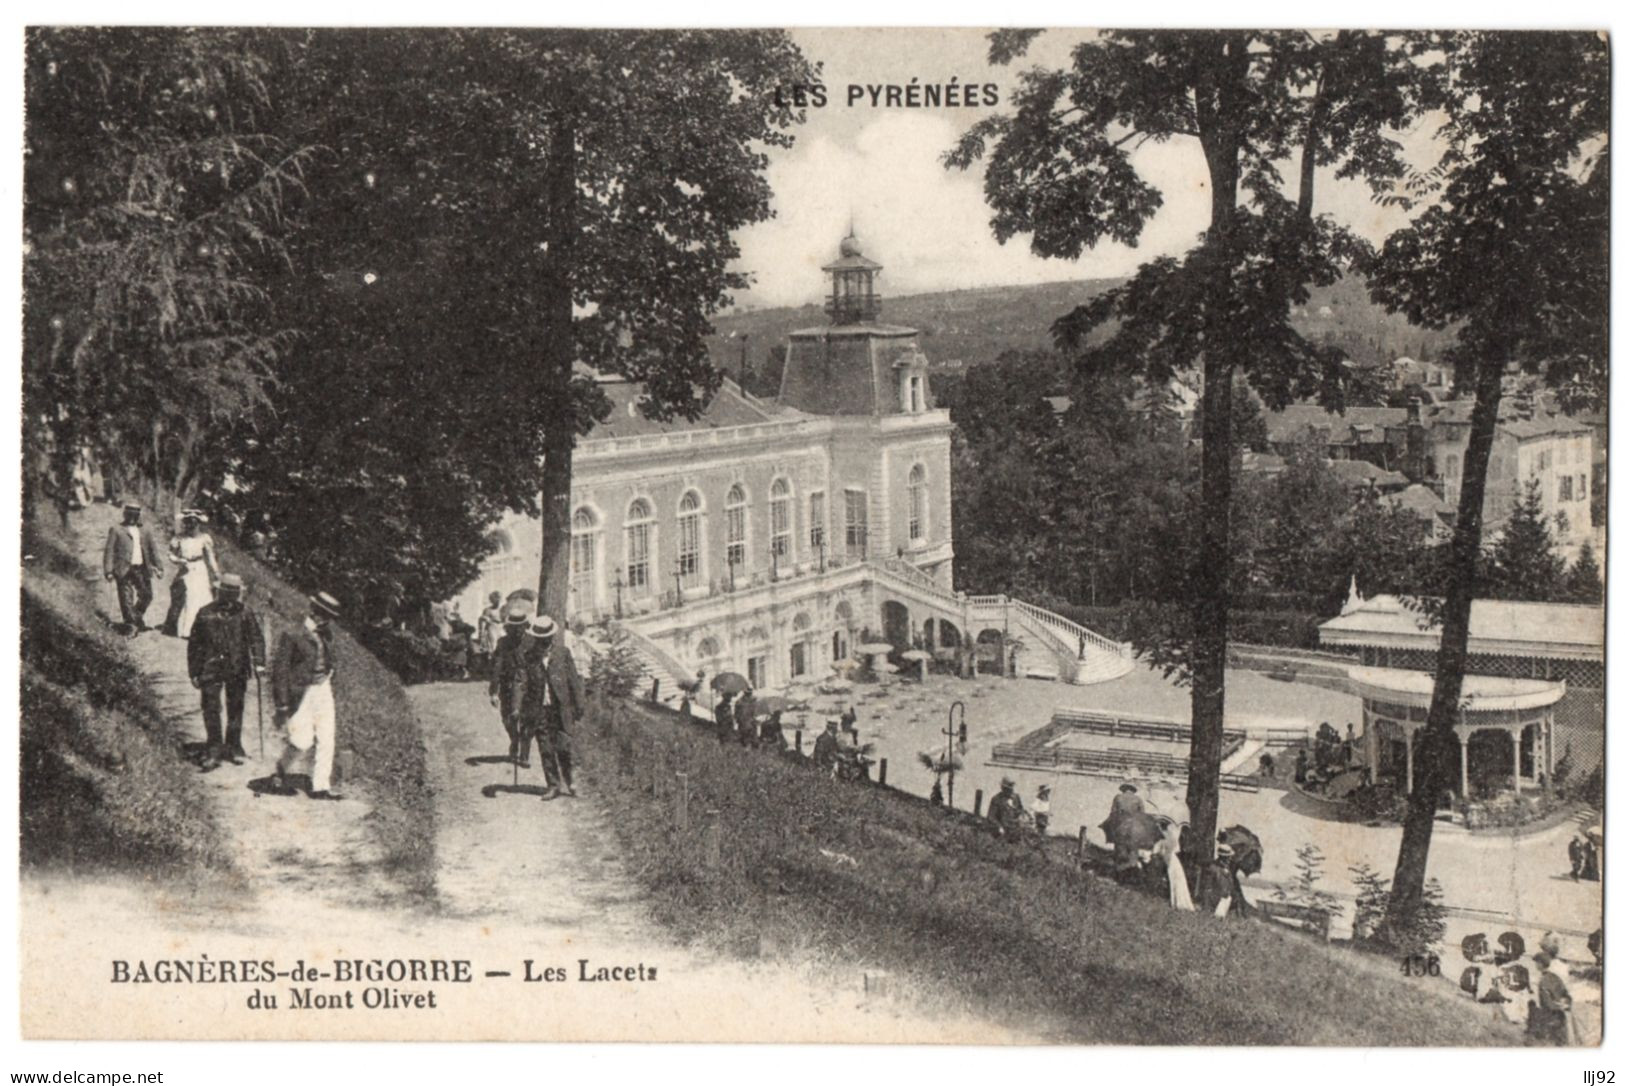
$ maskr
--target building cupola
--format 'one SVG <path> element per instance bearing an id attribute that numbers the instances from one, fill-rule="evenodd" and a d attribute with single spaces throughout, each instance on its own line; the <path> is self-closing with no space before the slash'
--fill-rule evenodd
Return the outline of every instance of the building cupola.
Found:
<path id="1" fill-rule="evenodd" d="M 825 310 L 835 325 L 843 325 L 873 322 L 878 317 L 881 299 L 875 292 L 874 282 L 883 266 L 864 256 L 858 239 L 851 230 L 840 243 L 838 259 L 822 268 L 832 277 L 832 292 L 826 301 Z"/>

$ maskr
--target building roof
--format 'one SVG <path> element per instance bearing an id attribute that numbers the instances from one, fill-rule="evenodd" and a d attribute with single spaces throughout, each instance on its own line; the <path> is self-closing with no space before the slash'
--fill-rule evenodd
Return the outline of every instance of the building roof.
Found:
<path id="1" fill-rule="evenodd" d="M 619 378 L 608 378 L 599 380 L 600 390 L 608 397 L 612 406 L 609 416 L 594 426 L 585 440 L 603 440 L 695 430 L 714 429 L 748 425 L 794 416 L 796 412 L 745 394 L 732 379 L 726 378 L 711 401 L 698 417 L 692 420 L 674 418 L 668 421 L 658 421 L 647 418 L 638 407 L 644 393 L 642 384 Z"/>
<path id="2" fill-rule="evenodd" d="M 1379 442 L 1385 440 L 1387 428 L 1404 428 L 1407 414 L 1405 408 L 1369 407 L 1350 407 L 1341 415 L 1314 404 L 1291 404 L 1279 411 L 1269 411 L 1264 414 L 1268 440 L 1273 443 L 1283 443 L 1298 440 L 1306 430 L 1321 431 L 1329 444 L 1354 444 L 1358 441 Z"/>
<path id="3" fill-rule="evenodd" d="M 1592 428 L 1583 421 L 1536 406 L 1532 408 L 1510 397 L 1501 401 L 1496 432 L 1509 434 L 1521 440 L 1548 435 L 1577 435 L 1590 433 Z M 1474 400 L 1453 400 L 1431 406 L 1426 413 L 1426 422 L 1465 425 L 1469 424 Z"/>
<path id="4" fill-rule="evenodd" d="M 1528 656 L 1602 660 L 1604 639 L 1604 608 L 1577 604 L 1497 600 L 1474 600 L 1469 629 L 1469 652 L 1476 655 Z M 1357 605 L 1354 609 L 1320 625 L 1319 632 L 1321 643 L 1431 650 L 1437 648 L 1440 631 L 1427 614 L 1392 595 L 1378 595 Z"/>
<path id="5" fill-rule="evenodd" d="M 1396 488 L 1405 486 L 1409 479 L 1401 473 L 1386 470 L 1368 462 L 1359 460 L 1326 460 L 1326 466 L 1338 480 L 1346 485 L 1373 485 L 1380 489 L 1387 488 Z"/>
<path id="6" fill-rule="evenodd" d="M 1566 688 L 1564 682 L 1526 678 L 1514 678 L 1470 674 L 1463 676 L 1462 694 L 1467 725 L 1472 723 L 1471 716 L 1475 713 L 1539 708 L 1554 704 L 1564 696 Z M 1427 708 L 1431 702 L 1434 683 L 1431 674 L 1417 670 L 1367 667 L 1350 667 L 1347 674 L 1355 693 L 1365 698 L 1396 703 L 1418 708 Z"/>
<path id="7" fill-rule="evenodd" d="M 1405 509 L 1427 519 L 1431 519 L 1452 511 L 1448 503 L 1431 488 L 1420 483 L 1412 484 L 1397 492 L 1387 496 L 1387 500 L 1394 506 Z"/>

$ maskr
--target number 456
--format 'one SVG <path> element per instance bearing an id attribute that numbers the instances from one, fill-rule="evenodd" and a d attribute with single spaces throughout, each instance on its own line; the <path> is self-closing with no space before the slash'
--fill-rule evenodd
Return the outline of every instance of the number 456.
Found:
<path id="1" fill-rule="evenodd" d="M 1437 977 L 1441 975 L 1441 964 L 1438 955 L 1434 954 L 1421 955 L 1413 954 L 1405 957 L 1402 961 L 1402 974 L 1408 977 L 1421 977 L 1426 976 Z"/>

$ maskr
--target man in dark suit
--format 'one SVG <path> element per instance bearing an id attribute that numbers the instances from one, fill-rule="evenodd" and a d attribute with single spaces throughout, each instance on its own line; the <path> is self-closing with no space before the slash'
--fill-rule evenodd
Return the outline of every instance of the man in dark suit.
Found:
<path id="1" fill-rule="evenodd" d="M 192 685 L 200 690 L 208 745 L 201 765 L 205 773 L 217 767 L 223 759 L 239 766 L 247 756 L 241 741 L 246 689 L 250 676 L 264 668 L 265 650 L 259 618 L 242 604 L 243 587 L 240 575 L 224 574 L 218 584 L 218 598 L 198 611 L 188 643 L 188 670 Z M 222 694 L 225 702 L 226 726 L 222 736 L 221 707 Z"/>
<path id="2" fill-rule="evenodd" d="M 572 751 L 569 733 L 581 714 L 585 696 L 581 679 L 569 649 L 558 642 L 558 626 L 548 615 L 540 614 L 531 623 L 524 651 L 525 684 L 520 707 L 521 720 L 520 753 L 521 763 L 527 761 L 531 735 L 537 736 L 547 787 L 542 798 L 553 799 L 561 795 L 574 796 L 572 773 Z"/>
<path id="3" fill-rule="evenodd" d="M 105 578 L 116 585 L 123 621 L 133 637 L 147 629 L 144 616 L 153 596 L 151 579 L 162 579 L 161 557 L 147 528 L 141 524 L 142 506 L 135 502 L 127 502 L 124 507 L 123 524 L 110 528 L 104 548 L 103 562 Z"/>
<path id="4" fill-rule="evenodd" d="M 524 651 L 531 607 L 525 599 L 516 599 L 510 604 L 501 620 L 504 634 L 492 653 L 491 672 L 488 691 L 492 705 L 499 708 L 503 725 L 509 739 L 509 759 L 528 769 L 528 743 L 522 759 L 519 738 L 521 729 L 520 712 L 525 675 Z"/>

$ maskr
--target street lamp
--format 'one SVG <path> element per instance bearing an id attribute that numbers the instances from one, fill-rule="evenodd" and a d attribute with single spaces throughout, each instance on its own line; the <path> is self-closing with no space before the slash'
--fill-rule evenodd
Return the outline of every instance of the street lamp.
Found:
<path id="1" fill-rule="evenodd" d="M 617 620 L 622 619 L 622 590 L 625 585 L 622 575 L 622 571 L 621 567 L 617 566 L 615 579 L 612 583 L 616 591 L 615 614 Z"/>
<path id="2" fill-rule="evenodd" d="M 966 705 L 962 700 L 953 702 L 948 712 L 948 724 L 941 732 L 946 738 L 944 763 L 947 767 L 948 780 L 947 803 L 951 810 L 953 806 L 954 776 L 954 744 L 956 735 L 962 752 L 966 747 L 968 730 L 965 721 Z M 957 733 L 954 725 L 955 713 L 957 709 L 959 718 Z"/>

